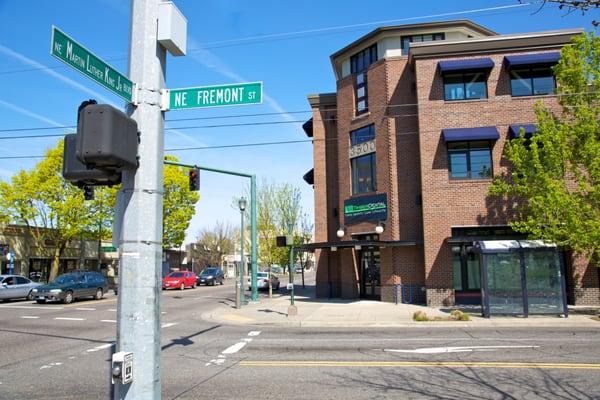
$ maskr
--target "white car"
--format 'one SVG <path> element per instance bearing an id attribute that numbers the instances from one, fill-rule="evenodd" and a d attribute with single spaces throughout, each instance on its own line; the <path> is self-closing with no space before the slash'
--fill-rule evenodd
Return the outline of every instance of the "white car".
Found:
<path id="1" fill-rule="evenodd" d="M 0 300 L 6 300 L 23 298 L 29 300 L 33 299 L 32 290 L 41 284 L 32 281 L 20 275 L 0 275 Z"/>
<path id="2" fill-rule="evenodd" d="M 269 276 L 268 272 L 257 272 L 257 289 L 268 289 L 269 285 Z M 275 275 L 271 275 L 271 285 L 274 290 L 278 290 L 280 286 L 279 278 Z M 248 280 L 248 285 L 250 291 L 251 289 L 251 278 L 249 275 Z"/>

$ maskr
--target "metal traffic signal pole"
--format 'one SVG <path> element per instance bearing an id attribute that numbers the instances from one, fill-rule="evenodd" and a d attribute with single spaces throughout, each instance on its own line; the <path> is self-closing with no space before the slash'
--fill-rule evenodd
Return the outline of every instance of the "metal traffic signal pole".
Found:
<path id="1" fill-rule="evenodd" d="M 256 175 L 214 168 L 204 167 L 165 160 L 163 164 L 178 166 L 193 169 L 203 170 L 206 171 L 250 178 L 251 182 L 251 191 L 250 195 L 251 199 L 250 215 L 251 219 L 250 224 L 251 222 L 251 301 L 258 301 L 257 280 L 257 214 L 256 191 Z"/>
<path id="2" fill-rule="evenodd" d="M 139 156 L 139 168 L 135 171 L 124 171 L 119 203 L 122 207 L 122 235 L 119 241 L 120 258 L 117 339 L 117 352 L 133 352 L 133 381 L 126 384 L 115 380 L 114 399 L 160 399 L 161 393 L 160 355 L 161 348 L 160 331 L 160 295 L 162 268 L 162 238 L 164 117 L 161 106 L 159 90 L 165 88 L 165 71 L 166 49 L 157 42 L 157 30 L 159 14 L 159 0 L 132 0 L 129 63 L 129 78 L 137 84 L 137 106 L 129 105 L 128 114 L 137 122 L 140 133 Z"/>

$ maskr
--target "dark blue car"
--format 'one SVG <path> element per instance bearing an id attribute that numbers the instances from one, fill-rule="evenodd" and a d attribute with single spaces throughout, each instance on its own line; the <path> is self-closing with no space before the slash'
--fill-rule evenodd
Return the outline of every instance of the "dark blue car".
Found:
<path id="1" fill-rule="evenodd" d="M 222 285 L 224 282 L 224 274 L 222 269 L 218 267 L 206 267 L 197 278 L 197 284 L 214 285 L 218 283 Z"/>
<path id="2" fill-rule="evenodd" d="M 83 297 L 92 297 L 98 300 L 101 299 L 108 289 L 108 282 L 106 278 L 98 272 L 88 271 L 73 271 L 59 276 L 53 281 L 47 284 L 39 286 L 32 290 L 32 297 L 39 303 L 44 303 L 47 301 L 61 301 L 66 304 L 73 302 L 75 299 Z"/>

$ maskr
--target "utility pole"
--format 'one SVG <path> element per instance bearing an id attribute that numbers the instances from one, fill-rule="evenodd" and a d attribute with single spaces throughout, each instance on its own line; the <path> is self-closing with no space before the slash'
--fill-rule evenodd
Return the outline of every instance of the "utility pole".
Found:
<path id="1" fill-rule="evenodd" d="M 117 352 L 133 352 L 133 380 L 127 384 L 115 380 L 114 399 L 160 399 L 161 391 L 160 356 L 161 349 L 160 330 L 160 292 L 162 241 L 164 123 L 164 115 L 161 111 L 160 90 L 165 88 L 165 73 L 166 49 L 157 42 L 159 11 L 159 0 L 132 0 L 129 63 L 129 78 L 137 84 L 137 106 L 128 105 L 128 115 L 135 119 L 140 133 L 140 141 L 138 150 L 139 164 L 137 171 L 124 171 L 119 204 L 123 206 L 122 233 L 119 242 L 120 258 L 117 339 Z"/>

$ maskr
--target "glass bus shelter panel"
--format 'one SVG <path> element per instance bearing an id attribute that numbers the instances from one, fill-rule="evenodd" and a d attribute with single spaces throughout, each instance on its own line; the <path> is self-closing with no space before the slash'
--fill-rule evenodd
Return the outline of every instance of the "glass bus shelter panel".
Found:
<path id="1" fill-rule="evenodd" d="M 486 254 L 485 257 L 488 287 L 487 294 L 489 301 L 489 310 L 490 314 L 524 314 L 523 295 L 521 276 L 521 270 L 520 257 L 517 252 L 510 252 L 506 253 Z"/>
<path id="2" fill-rule="evenodd" d="M 561 280 L 561 268 L 559 254 L 555 251 L 524 251 L 525 260 L 528 307 L 529 314 L 560 314 L 564 312 L 563 299 Z"/>

